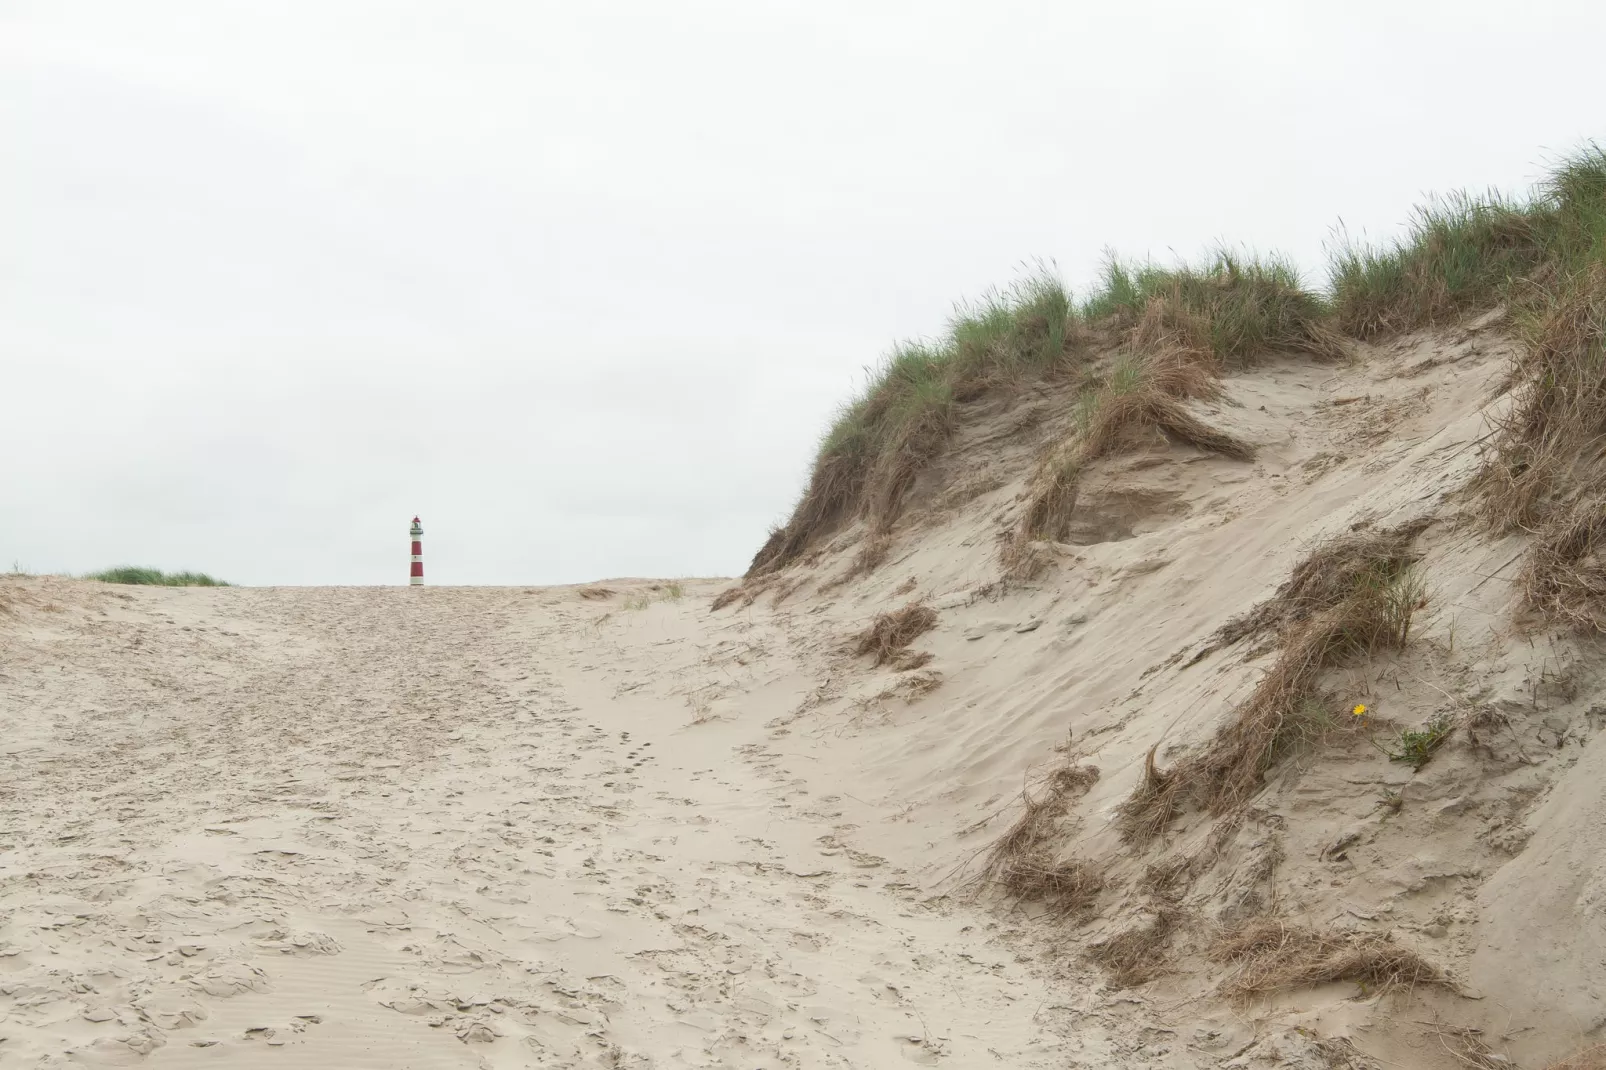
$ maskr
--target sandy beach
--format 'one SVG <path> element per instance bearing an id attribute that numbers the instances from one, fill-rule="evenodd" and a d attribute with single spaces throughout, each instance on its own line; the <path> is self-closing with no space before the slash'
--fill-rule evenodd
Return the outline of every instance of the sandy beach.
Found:
<path id="1" fill-rule="evenodd" d="M 807 695 L 776 627 L 742 622 L 705 634 L 709 584 L 688 584 L 683 598 L 621 612 L 616 601 L 648 586 L 621 584 L 612 608 L 566 590 L 484 589 L 122 590 L 44 579 L 7 588 L 29 627 L 6 635 L 0 694 L 8 715 L 0 872 L 0 985 L 4 1065 L 408 1067 L 743 1066 L 1043 1065 L 1058 1043 L 1036 1022 L 1049 997 L 1040 978 L 996 939 L 997 922 L 912 878 L 927 844 L 908 836 L 901 857 L 860 850 L 854 831 L 891 818 L 874 789 L 763 728 L 771 713 Z"/>

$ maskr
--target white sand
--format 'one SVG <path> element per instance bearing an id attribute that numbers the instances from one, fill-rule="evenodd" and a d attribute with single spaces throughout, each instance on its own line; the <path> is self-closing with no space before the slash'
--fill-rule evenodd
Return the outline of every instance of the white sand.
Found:
<path id="1" fill-rule="evenodd" d="M 1469 1065 L 1450 1041 L 1469 1027 L 1508 1065 L 1544 1066 L 1606 1029 L 1606 810 L 1596 647 L 1514 628 L 1510 577 L 1521 544 L 1452 525 L 1508 352 L 1500 336 L 1481 329 L 1408 340 L 1345 368 L 1284 361 L 1236 378 L 1206 417 L 1260 444 L 1252 465 L 1166 448 L 1103 463 L 1084 483 L 1084 545 L 1057 547 L 1063 567 L 1025 589 L 996 589 L 996 535 L 1011 526 L 1036 443 L 1064 416 L 1064 398 L 1038 399 L 1049 420 L 1035 431 L 1020 407 L 967 423 L 887 563 L 865 580 L 821 590 L 854 556 L 854 533 L 795 575 L 800 590 L 709 613 L 718 582 L 690 582 L 677 602 L 646 581 L 613 581 L 611 598 L 587 601 L 575 589 L 133 589 L 37 578 L 0 581 L 0 1066 L 653 1067 L 1445 1067 Z M 1442 518 L 1420 538 L 1430 597 L 1406 654 L 1333 674 L 1334 695 L 1370 704 L 1380 733 L 1442 712 L 1493 717 L 1481 737 L 1463 728 L 1420 774 L 1386 760 L 1361 738 L 1284 763 L 1193 891 L 1160 981 L 1114 990 L 1082 951 L 1142 917 L 1144 868 L 1198 847 L 1219 826 L 1190 813 L 1142 852 L 1119 844 L 1109 821 L 1157 740 L 1163 765 L 1203 742 L 1267 664 L 1233 648 L 1189 663 L 1214 628 L 1270 592 L 1317 537 L 1427 513 Z M 1225 968 L 1200 954 L 1217 922 L 1264 913 L 1327 929 L 1386 932 L 1451 971 L 1457 992 L 1375 993 L 1336 983 L 1244 1007 L 1211 995 Z M 1099 861 L 1111 883 L 1085 928 L 964 895 L 966 865 L 1013 821 L 1020 788 L 1070 754 L 1102 772 L 1063 828 L 1065 853 Z M 843 654 L 842 642 L 872 616 L 919 595 L 940 609 L 928 668 L 902 675 Z"/>
<path id="2" fill-rule="evenodd" d="M 705 1066 L 884 1066 L 952 1059 L 1029 1066 L 1058 1044 L 1032 1024 L 1046 988 L 988 935 L 989 919 L 922 892 L 905 868 L 925 844 L 906 842 L 901 859 L 874 857 L 851 846 L 856 823 L 890 816 L 846 796 L 875 788 L 819 769 L 801 745 L 768 737 L 766 704 L 792 704 L 808 684 L 781 676 L 740 720 L 697 722 L 685 698 L 756 680 L 764 644 L 785 645 L 772 629 L 731 628 L 723 641 L 699 632 L 712 586 L 691 584 L 683 601 L 614 615 L 569 593 L 495 589 L 154 590 L 47 581 L 14 583 L 0 688 L 6 719 L 0 896 L 0 1056 L 7 1066 L 109 1064 L 348 1067 Z"/>

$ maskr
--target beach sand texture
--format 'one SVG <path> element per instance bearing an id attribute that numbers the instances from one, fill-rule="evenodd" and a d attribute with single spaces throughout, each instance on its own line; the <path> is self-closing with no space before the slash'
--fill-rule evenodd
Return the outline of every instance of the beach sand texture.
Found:
<path id="1" fill-rule="evenodd" d="M 976 405 L 873 571 L 857 571 L 863 532 L 845 528 L 807 561 L 762 582 L 613 580 L 588 588 L 127 588 L 47 577 L 0 580 L 0 1066 L 832 1068 L 951 1067 L 1435 1067 L 1546 1064 L 1599 1039 L 1606 1022 L 1606 754 L 1599 743 L 1601 652 L 1585 640 L 1515 625 L 1513 569 L 1526 544 L 1457 521 L 1514 349 L 1493 319 L 1366 347 L 1349 363 L 1284 361 L 1242 371 L 1196 413 L 1255 447 L 1249 462 L 1158 439 L 1086 469 L 1073 540 L 1037 548 L 1057 562 L 1035 579 L 1000 584 L 998 541 L 1014 529 L 1035 457 L 1071 408 L 1065 396 Z M 1221 817 L 1183 806 L 1154 842 L 1123 843 L 1116 817 L 1154 760 L 1162 771 L 1199 752 L 1271 664 L 1264 647 L 1212 643 L 1217 628 L 1267 598 L 1322 538 L 1412 525 L 1426 595 L 1405 650 L 1335 668 L 1321 682 L 1336 711 L 1366 704 L 1368 726 L 1279 760 L 1245 810 Z M 1222 995 L 1240 967 L 1212 956 L 1220 931 L 1269 917 L 1343 940 L 1395 940 L 1449 979 L 1402 992 L 1342 980 L 1290 985 L 1250 1004 Z M 974 891 L 982 857 L 1065 762 L 1087 768 L 1044 842 L 1052 858 L 1085 860 L 1102 882 L 1076 917 Z M 932 612 L 907 659 L 876 665 L 853 641 L 879 614 L 918 601 Z M 1168 914 L 1142 980 L 1123 984 L 1088 951 L 1153 923 Z M 1421 770 L 1388 759 L 1372 743 L 1443 714 L 1457 728 Z"/>

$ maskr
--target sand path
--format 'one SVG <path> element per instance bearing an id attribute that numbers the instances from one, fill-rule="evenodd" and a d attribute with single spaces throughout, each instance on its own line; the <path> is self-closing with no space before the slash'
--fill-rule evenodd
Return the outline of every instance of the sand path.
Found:
<path id="1" fill-rule="evenodd" d="M 836 1067 L 1048 1065 L 1066 1044 L 1038 1028 L 1048 990 L 993 937 L 986 914 L 916 888 L 899 861 L 856 851 L 831 777 L 800 741 L 786 748 L 762 726 L 799 683 L 782 634 L 710 636 L 704 590 L 636 612 L 580 601 L 573 592 L 502 589 L 132 590 L 33 580 L 30 611 L 0 631 L 0 771 L 0 1065 L 403 1067 Z M 730 714 L 767 664 L 772 687 L 748 716 Z"/>

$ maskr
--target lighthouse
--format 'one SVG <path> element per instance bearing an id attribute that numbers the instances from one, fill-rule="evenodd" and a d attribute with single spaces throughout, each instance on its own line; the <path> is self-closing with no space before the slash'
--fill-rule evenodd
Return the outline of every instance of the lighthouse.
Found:
<path id="1" fill-rule="evenodd" d="M 419 519 L 416 515 L 412 521 L 410 530 L 411 540 L 411 550 L 410 585 L 422 585 L 424 581 L 422 551 L 422 538 L 423 530 Z"/>

